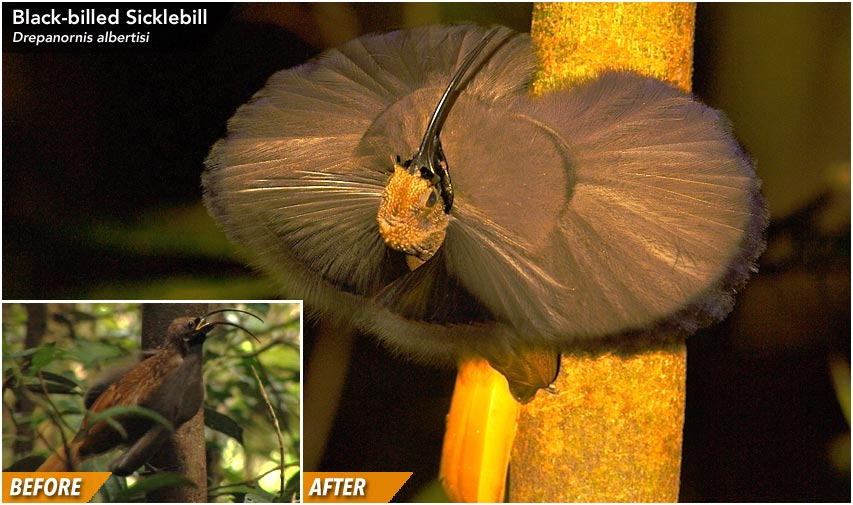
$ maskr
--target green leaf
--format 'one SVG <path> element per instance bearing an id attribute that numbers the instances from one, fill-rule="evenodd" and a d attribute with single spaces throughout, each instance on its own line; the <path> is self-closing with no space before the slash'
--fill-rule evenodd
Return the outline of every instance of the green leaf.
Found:
<path id="1" fill-rule="evenodd" d="M 279 340 L 279 345 L 268 349 L 260 358 L 265 366 L 270 367 L 275 367 L 294 372 L 298 378 L 298 375 L 301 363 L 299 350 L 291 347 L 283 340 Z"/>
<path id="2" fill-rule="evenodd" d="M 40 349 L 37 347 L 35 348 L 31 348 L 12 352 L 7 355 L 8 358 L 15 359 L 26 357 L 34 354 Z"/>
<path id="3" fill-rule="evenodd" d="M 277 501 L 284 502 L 291 502 L 295 494 L 299 492 L 301 479 L 301 472 L 298 471 L 289 477 L 285 484 L 285 487 L 281 495 L 277 496 Z"/>
<path id="4" fill-rule="evenodd" d="M 111 475 L 99 490 L 103 502 L 114 503 L 120 503 L 127 500 L 119 500 L 120 495 L 126 492 L 127 488 L 127 483 L 126 478 L 114 475 Z"/>
<path id="5" fill-rule="evenodd" d="M 244 503 L 269 503 L 273 502 L 275 497 L 271 494 L 267 493 L 260 489 L 256 489 L 254 493 L 247 493 L 244 498 Z"/>
<path id="6" fill-rule="evenodd" d="M 243 446 L 243 428 L 232 418 L 216 411 L 215 409 L 205 406 L 204 411 L 205 426 L 233 438 Z"/>
<path id="7" fill-rule="evenodd" d="M 30 366 L 28 372 L 31 376 L 35 376 L 40 370 L 54 361 L 54 360 L 64 358 L 66 355 L 66 351 L 57 347 L 53 342 L 39 347 L 31 359 Z"/>
<path id="8" fill-rule="evenodd" d="M 80 394 L 79 385 L 73 380 L 59 374 L 42 370 L 39 374 L 41 378 L 37 377 L 24 377 L 23 384 L 27 390 L 37 393 L 44 393 L 46 391 L 51 394 Z"/>
<path id="9" fill-rule="evenodd" d="M 87 369 L 93 369 L 97 366 L 109 360 L 113 360 L 126 354 L 123 348 L 118 345 L 84 339 L 77 339 L 74 347 L 67 352 L 69 356 L 78 361 Z"/>
<path id="10" fill-rule="evenodd" d="M 37 383 L 29 383 L 25 386 L 27 390 L 37 393 L 44 393 L 45 391 L 49 394 L 80 394 L 80 390 L 76 390 L 76 387 L 68 387 L 68 385 L 45 382 L 44 385 Z"/>
<path id="11" fill-rule="evenodd" d="M 146 494 L 160 489 L 187 486 L 196 487 L 193 482 L 178 474 L 169 472 L 161 472 L 148 476 L 142 477 L 135 483 L 122 492 L 115 495 L 115 502 L 128 502 L 143 499 Z"/>
<path id="12" fill-rule="evenodd" d="M 65 385 L 71 388 L 78 387 L 79 385 L 77 382 L 63 375 L 47 371 L 42 371 L 41 376 L 45 381 L 49 381 L 55 383 L 59 385 Z"/>
<path id="13" fill-rule="evenodd" d="M 3 470 L 5 472 L 33 472 L 47 459 L 43 457 L 35 455 L 30 455 L 12 463 L 13 464 Z"/>
<path id="14" fill-rule="evenodd" d="M 214 490 L 208 494 L 210 498 L 231 497 L 231 502 L 238 503 L 242 503 L 244 500 L 246 495 L 254 492 L 256 488 L 250 486 L 244 485 L 233 486 L 229 485 L 221 490 Z M 218 502 L 222 500 L 215 500 Z"/>

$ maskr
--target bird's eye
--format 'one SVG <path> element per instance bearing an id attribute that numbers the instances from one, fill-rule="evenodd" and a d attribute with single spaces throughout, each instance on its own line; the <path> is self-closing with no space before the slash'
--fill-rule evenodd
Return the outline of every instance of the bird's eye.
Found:
<path id="1" fill-rule="evenodd" d="M 426 202 L 426 206 L 431 209 L 435 204 L 437 200 L 437 195 L 436 191 L 431 191 L 428 198 Z"/>

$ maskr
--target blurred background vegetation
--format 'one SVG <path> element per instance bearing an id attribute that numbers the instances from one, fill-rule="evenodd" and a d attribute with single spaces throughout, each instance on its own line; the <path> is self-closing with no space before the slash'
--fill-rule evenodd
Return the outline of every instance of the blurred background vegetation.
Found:
<path id="1" fill-rule="evenodd" d="M 225 133 L 226 120 L 276 71 L 301 63 L 325 49 L 361 34 L 435 22 L 499 23 L 528 32 L 532 4 L 309 4 L 212 6 L 210 36 L 190 49 L 161 52 L 3 54 L 4 298 L 274 298 L 277 288 L 247 269 L 200 204 L 199 176 L 209 147 Z M 695 335 L 688 343 L 688 396 L 680 499 L 690 501 L 847 501 L 850 497 L 849 379 L 850 335 L 850 4 L 702 4 L 697 7 L 694 92 L 705 102 L 728 113 L 736 134 L 756 161 L 772 216 L 767 251 L 760 261 L 760 272 L 739 296 L 737 309 L 725 322 Z M 453 371 L 417 367 L 380 349 L 370 338 L 358 338 L 335 423 L 320 466 L 330 470 L 410 470 L 416 473 L 396 498 L 411 499 L 436 478 L 443 426 L 453 384 Z M 306 335 L 306 360 L 312 352 L 310 328 Z"/>
<path id="2" fill-rule="evenodd" d="M 300 396 L 300 312 L 299 303 L 210 304 L 210 308 L 238 308 L 251 311 L 264 319 L 263 323 L 243 314 L 230 313 L 212 316 L 212 320 L 224 320 L 241 325 L 257 336 L 260 344 L 233 327 L 223 326 L 211 333 L 204 347 L 205 415 L 209 501 L 272 501 L 278 498 L 289 502 L 299 490 Z M 62 433 L 69 441 L 79 427 L 85 414 L 82 395 L 89 385 L 113 365 L 138 358 L 141 323 L 139 303 L 14 303 L 3 305 L 3 460 L 5 469 L 34 470 L 47 455 L 62 446 Z M 101 501 L 140 501 L 145 492 L 163 485 L 174 485 L 176 475 L 134 475 L 127 478 L 112 476 L 98 494 Z M 282 463 L 274 425 L 252 369 L 257 371 L 281 427 L 285 457 Z M 82 470 L 104 471 L 118 454 L 114 452 L 84 461 Z"/>

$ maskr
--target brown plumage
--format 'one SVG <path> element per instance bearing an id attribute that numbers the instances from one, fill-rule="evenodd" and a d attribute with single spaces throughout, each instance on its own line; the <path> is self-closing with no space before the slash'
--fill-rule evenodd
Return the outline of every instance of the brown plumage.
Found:
<path id="1" fill-rule="evenodd" d="M 175 430 L 197 413 L 205 396 L 201 373 L 203 344 L 209 331 L 219 325 L 241 326 L 226 322 L 206 322 L 204 317 L 184 317 L 176 319 L 168 326 L 166 347 L 128 370 L 115 373 L 94 385 L 83 401 L 89 411 L 68 447 L 61 447 L 42 464 L 37 471 L 76 471 L 83 459 L 109 451 L 123 444 L 130 447 L 111 464 L 111 471 L 119 475 L 129 475 L 153 456 L 171 433 L 169 427 L 143 416 L 128 414 L 113 417 L 127 432 L 126 439 L 103 419 L 86 430 L 92 416 L 109 408 L 119 406 L 140 406 L 158 413 L 171 423 Z"/>
<path id="2" fill-rule="evenodd" d="M 430 26 L 357 38 L 301 66 L 277 73 L 228 123 L 228 135 L 212 147 L 203 179 L 207 208 L 256 265 L 280 284 L 284 298 L 304 299 L 306 311 L 374 335 L 391 348 L 421 360 L 453 362 L 472 356 L 485 357 L 508 377 L 517 399 L 527 401 L 554 376 L 557 352 L 571 352 L 594 341 L 669 335 L 685 336 L 726 316 L 763 250 L 767 213 L 751 160 L 735 140 L 726 116 L 664 82 L 625 71 L 611 70 L 568 89 L 532 98 L 526 88 L 537 64 L 530 37 L 505 28 L 489 29 L 474 26 Z"/>

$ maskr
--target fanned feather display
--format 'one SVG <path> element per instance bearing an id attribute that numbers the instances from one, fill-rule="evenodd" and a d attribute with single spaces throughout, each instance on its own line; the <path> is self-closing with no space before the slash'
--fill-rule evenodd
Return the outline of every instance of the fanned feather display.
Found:
<path id="1" fill-rule="evenodd" d="M 451 359 L 467 352 L 491 357 L 530 347 L 564 348 L 585 340 L 631 334 L 663 327 L 685 333 L 726 316 L 763 247 L 761 235 L 768 219 L 751 162 L 735 140 L 725 116 L 666 83 L 627 72 L 611 72 L 567 90 L 532 98 L 526 91 L 536 62 L 530 37 L 501 28 L 488 45 L 489 58 L 477 69 L 450 113 L 440 137 L 453 179 L 455 199 L 443 246 L 424 266 L 410 272 L 403 255 L 385 245 L 377 227 L 377 209 L 397 155 L 405 159 L 417 149 L 436 104 L 454 72 L 488 30 L 472 26 L 431 26 L 357 38 L 301 66 L 277 73 L 229 122 L 227 136 L 212 148 L 203 179 L 207 206 L 234 242 L 244 247 L 258 267 L 278 280 L 286 297 L 306 300 L 306 310 L 336 318 L 375 335 L 393 348 L 424 359 Z"/>

